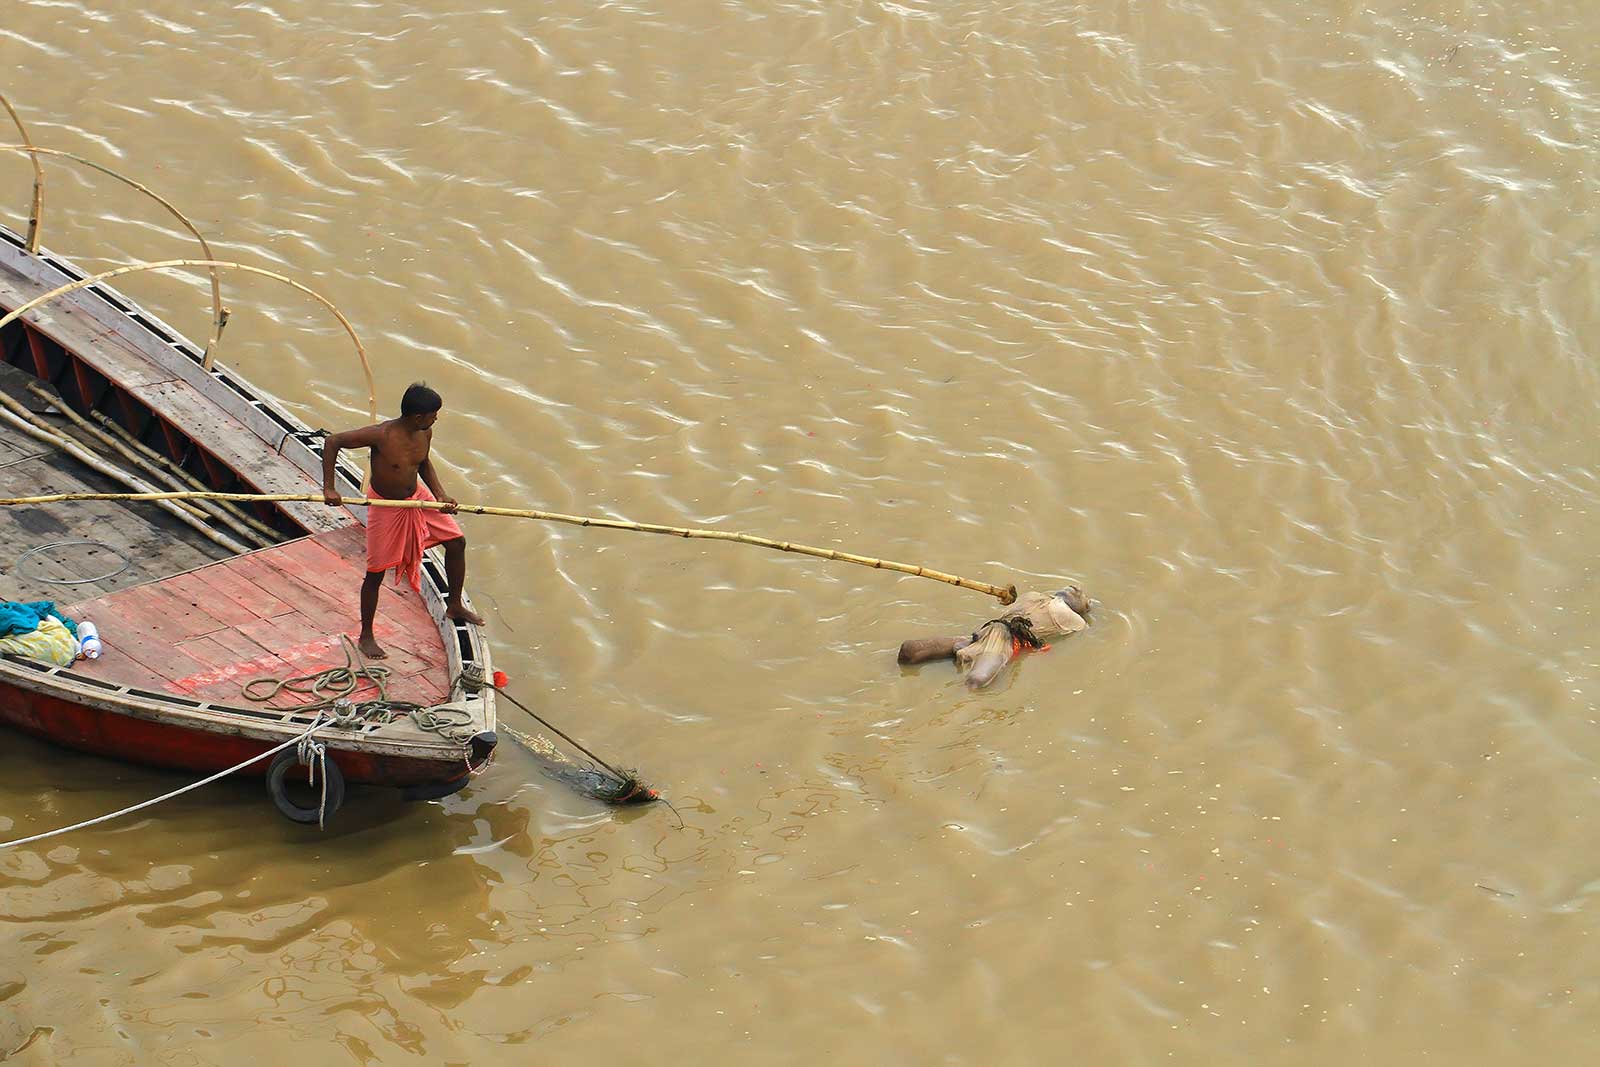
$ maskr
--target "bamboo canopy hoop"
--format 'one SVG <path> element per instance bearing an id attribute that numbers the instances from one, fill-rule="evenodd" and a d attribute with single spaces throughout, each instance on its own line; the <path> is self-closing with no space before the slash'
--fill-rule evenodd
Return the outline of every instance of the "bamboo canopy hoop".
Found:
<path id="1" fill-rule="evenodd" d="M 0 144 L 0 151 L 25 151 L 31 155 L 38 167 L 38 155 L 42 153 L 72 160 L 117 179 L 154 199 L 171 213 L 200 244 L 203 259 L 210 260 L 214 259 L 208 242 L 190 220 L 170 202 L 141 183 L 99 163 L 66 151 L 35 146 L 29 144 Z M 209 271 L 212 290 L 213 320 L 204 352 L 203 367 L 210 371 L 222 330 L 226 325 L 231 313 L 222 303 L 218 270 L 213 268 Z M 37 252 L 37 243 L 33 237 L 42 203 L 36 199 L 35 219 L 30 221 L 29 252 Z"/>
<path id="2" fill-rule="evenodd" d="M 2 92 L 0 95 L 0 103 L 9 114 L 17 128 L 24 144 L 22 148 L 30 154 L 34 174 L 34 181 L 28 231 L 26 238 L 26 249 L 31 254 L 36 254 L 39 246 L 39 231 L 41 222 L 44 178 L 42 165 L 38 157 L 39 149 L 32 145 L 31 138 L 12 105 Z"/>
<path id="3" fill-rule="evenodd" d="M 995 597 L 1005 606 L 1015 602 L 1018 594 L 1015 585 L 999 586 L 916 565 L 730 531 L 676 527 L 609 518 L 581 516 L 537 510 L 463 504 L 452 506 L 438 501 L 342 498 L 342 503 L 353 506 L 413 508 L 539 520 L 591 528 L 610 529 L 701 539 L 729 541 L 913 575 L 976 591 Z M 202 499 L 240 501 L 325 503 L 325 497 L 315 494 L 267 494 L 176 492 L 151 493 L 66 493 L 14 498 L 0 498 L 0 506 L 23 506 L 89 500 L 138 501 L 168 501 Z"/>
<path id="4" fill-rule="evenodd" d="M 377 422 L 377 409 L 375 381 L 364 347 L 348 319 L 330 300 L 308 287 L 281 274 L 262 268 L 230 261 L 176 259 L 129 264 L 69 283 L 32 299 L 0 318 L 0 328 L 19 318 L 23 314 L 68 293 L 97 284 L 102 281 L 130 273 L 186 267 L 227 268 L 268 277 L 284 283 L 316 300 L 333 314 L 350 337 L 361 363 L 369 393 L 369 413 L 373 421 Z"/>

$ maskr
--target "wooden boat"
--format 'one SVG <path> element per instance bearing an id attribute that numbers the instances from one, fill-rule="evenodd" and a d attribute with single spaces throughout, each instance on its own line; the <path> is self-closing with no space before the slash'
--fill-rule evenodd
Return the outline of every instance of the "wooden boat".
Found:
<path id="1" fill-rule="evenodd" d="M 101 658 L 61 667 L 9 655 L 0 657 L 0 721 L 71 748 L 124 760 L 194 772 L 215 772 L 264 753 L 306 732 L 315 717 L 300 709 L 314 697 L 283 692 L 270 705 L 245 699 L 242 686 L 255 679 L 301 676 L 347 662 L 344 636 L 358 629 L 358 590 L 365 568 L 364 509 L 295 502 L 252 505 L 253 544 L 224 531 L 225 546 L 150 504 L 95 502 L 0 508 L 0 595 L 9 600 L 55 600 L 69 618 L 93 620 L 105 647 Z M 64 295 L 0 329 L 0 389 L 14 399 L 0 428 L 0 497 L 126 489 L 18 426 L 15 400 L 46 407 L 26 384 L 48 384 L 62 407 L 113 437 L 127 436 L 217 492 L 320 493 L 322 460 L 315 433 L 233 369 L 204 363 L 202 351 L 119 291 L 100 282 Z M 400 788 L 411 799 L 445 796 L 461 788 L 494 752 L 496 719 L 489 649 L 478 626 L 446 619 L 444 562 L 435 548 L 424 561 L 421 593 L 385 582 L 375 631 L 389 652 L 387 697 L 441 712 L 340 726 L 323 724 L 313 734 L 343 782 Z M 0 314 L 85 275 L 71 263 L 0 226 Z M 281 811 L 303 821 L 316 821 L 314 807 L 287 796 L 284 781 L 303 774 L 292 747 L 243 771 L 264 776 Z M 341 459 L 339 490 L 360 499 L 361 472 Z M 47 409 L 34 417 L 66 436 L 73 421 Z M 95 541 L 35 552 L 41 546 L 63 541 Z M 370 688 L 351 696 L 360 702 L 377 696 Z"/>

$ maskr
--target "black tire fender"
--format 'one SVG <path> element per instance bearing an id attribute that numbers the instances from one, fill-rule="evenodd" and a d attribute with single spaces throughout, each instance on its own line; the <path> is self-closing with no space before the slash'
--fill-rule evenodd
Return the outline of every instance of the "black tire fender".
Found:
<path id="1" fill-rule="evenodd" d="M 345 779 L 338 766 L 331 758 L 321 761 L 321 769 L 326 777 L 326 807 L 320 814 L 317 803 L 302 807 L 289 797 L 285 782 L 288 775 L 301 768 L 296 750 L 291 747 L 277 754 L 269 765 L 266 775 L 266 786 L 269 797 L 284 816 L 297 823 L 314 824 L 332 817 L 341 806 L 345 795 Z"/>

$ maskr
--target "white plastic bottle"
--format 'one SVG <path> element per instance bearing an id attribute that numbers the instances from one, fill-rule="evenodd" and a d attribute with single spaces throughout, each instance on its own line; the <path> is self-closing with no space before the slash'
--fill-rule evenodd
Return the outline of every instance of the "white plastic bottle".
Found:
<path id="1" fill-rule="evenodd" d="M 92 660 L 100 657 L 103 649 L 97 629 L 92 622 L 85 620 L 78 623 L 79 658 Z"/>

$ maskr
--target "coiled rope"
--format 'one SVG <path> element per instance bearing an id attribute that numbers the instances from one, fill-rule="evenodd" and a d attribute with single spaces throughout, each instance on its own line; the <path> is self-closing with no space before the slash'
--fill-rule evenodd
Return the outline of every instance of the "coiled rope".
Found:
<path id="1" fill-rule="evenodd" d="M 153 806 L 216 781 L 291 747 L 307 742 L 317 730 L 332 724 L 331 720 L 319 714 L 304 732 L 247 760 L 195 782 L 168 793 L 114 812 L 57 829 L 0 844 L 0 850 L 16 847 L 51 838 L 109 821 Z M 324 804 L 326 796 L 326 781 L 324 772 Z M 301 762 L 309 762 L 304 755 Z M 323 747 L 318 741 L 319 750 Z"/>
<path id="2" fill-rule="evenodd" d="M 460 744 L 467 742 L 475 732 L 472 713 L 460 708 L 430 707 L 414 702 L 389 699 L 387 689 L 391 668 L 366 662 L 347 635 L 340 635 L 346 663 L 303 675 L 281 679 L 269 676 L 255 678 L 241 686 L 242 695 L 251 702 L 266 703 L 269 710 L 292 714 L 325 713 L 333 726 L 353 729 L 369 724 L 383 725 L 408 717 L 418 729 L 436 734 L 444 740 Z M 311 703 L 295 705 L 267 704 L 284 692 L 322 698 Z M 377 699 L 356 702 L 350 698 L 364 683 L 369 683 L 379 691 Z"/>

